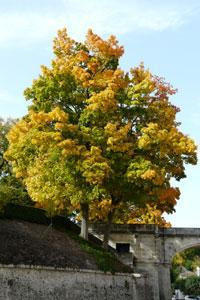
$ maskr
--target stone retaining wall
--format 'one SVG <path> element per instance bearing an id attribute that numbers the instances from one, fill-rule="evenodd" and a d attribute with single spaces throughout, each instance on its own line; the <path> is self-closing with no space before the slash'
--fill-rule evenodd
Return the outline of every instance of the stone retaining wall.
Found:
<path id="1" fill-rule="evenodd" d="M 81 299 L 94 300 L 144 300 L 148 299 L 145 288 L 145 277 L 139 274 L 126 274 L 118 273 L 114 275 L 107 273 L 106 274 L 100 271 L 64 269 L 57 269 L 49 267 L 31 266 L 17 265 L 19 266 L 7 265 L 0 265 L 0 300 L 57 300 L 62 300 L 66 299 L 71 300 L 83 300 Z"/>

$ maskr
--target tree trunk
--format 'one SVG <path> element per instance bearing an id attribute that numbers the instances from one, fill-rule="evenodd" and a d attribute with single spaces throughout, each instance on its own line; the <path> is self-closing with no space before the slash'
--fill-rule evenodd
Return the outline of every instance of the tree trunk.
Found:
<path id="1" fill-rule="evenodd" d="M 113 211 L 110 211 L 108 214 L 108 220 L 106 224 L 105 225 L 104 232 L 103 247 L 103 248 L 107 250 L 108 248 L 108 244 L 110 233 L 112 221 L 113 213 Z"/>
<path id="2" fill-rule="evenodd" d="M 81 231 L 80 236 L 85 239 L 88 240 L 88 227 L 89 211 L 89 207 L 88 203 L 82 203 L 81 206 L 82 216 L 81 227 Z"/>

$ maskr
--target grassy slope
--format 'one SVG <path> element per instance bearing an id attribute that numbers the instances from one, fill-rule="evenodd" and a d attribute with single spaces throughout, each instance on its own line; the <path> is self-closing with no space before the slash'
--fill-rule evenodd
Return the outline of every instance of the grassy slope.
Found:
<path id="1" fill-rule="evenodd" d="M 48 266 L 63 267 L 80 268 L 101 270 L 106 272 L 109 271 L 113 273 L 118 272 L 132 272 L 132 270 L 118 261 L 114 254 L 106 251 L 99 246 L 98 243 L 92 242 L 88 242 L 79 237 L 78 228 L 67 221 L 65 227 L 65 218 L 55 221 L 53 227 L 36 223 L 44 223 L 48 224 L 48 217 L 46 220 L 43 214 L 39 217 L 41 211 L 33 209 L 23 211 L 24 208 L 9 207 L 10 212 L 6 212 L 3 219 L 0 220 L 0 263 L 10 264 L 8 263 L 20 264 L 18 263 L 37 265 L 44 265 Z M 31 220 L 35 223 L 28 222 L 27 219 Z"/>

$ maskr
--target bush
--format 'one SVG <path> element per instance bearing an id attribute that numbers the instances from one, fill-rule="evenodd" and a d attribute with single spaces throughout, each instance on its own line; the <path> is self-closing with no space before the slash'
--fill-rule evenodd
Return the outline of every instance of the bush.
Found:
<path id="1" fill-rule="evenodd" d="M 5 176 L 0 176 L 0 209 L 2 212 L 5 206 L 5 205 L 9 203 L 13 203 L 21 205 L 27 205 L 32 206 L 35 204 L 34 203 L 29 196 L 26 190 L 22 185 L 20 181 L 19 181 L 12 175 L 3 175 Z"/>
<path id="2" fill-rule="evenodd" d="M 181 290 L 183 293 L 185 289 L 185 279 L 177 279 L 174 283 L 174 288 L 177 289 Z"/>
<path id="3" fill-rule="evenodd" d="M 184 294 L 197 296 L 200 295 L 200 277 L 195 276 L 191 276 L 186 279 L 178 279 L 174 284 L 174 288 L 177 289 L 181 290 Z"/>
<path id="4" fill-rule="evenodd" d="M 185 282 L 184 291 L 182 291 L 186 294 L 194 295 L 195 296 L 200 295 L 200 277 L 195 276 L 191 276 L 193 277 L 190 277 L 186 279 L 185 278 Z"/>
<path id="5" fill-rule="evenodd" d="M 181 272 L 181 267 L 179 266 L 174 265 L 171 270 L 171 274 L 170 272 L 171 277 L 171 281 L 174 286 L 175 283 L 178 279 L 178 277 Z"/>
<path id="6" fill-rule="evenodd" d="M 4 210 L 3 217 L 11 219 L 19 219 L 30 222 L 47 225 L 52 224 L 56 228 L 62 228 L 70 230 L 77 234 L 81 233 L 80 232 L 80 228 L 75 224 L 66 217 L 68 216 L 53 216 L 52 218 L 48 216 L 46 211 L 42 209 L 37 208 L 30 206 L 25 206 L 12 203 L 10 203 L 5 206 Z"/>

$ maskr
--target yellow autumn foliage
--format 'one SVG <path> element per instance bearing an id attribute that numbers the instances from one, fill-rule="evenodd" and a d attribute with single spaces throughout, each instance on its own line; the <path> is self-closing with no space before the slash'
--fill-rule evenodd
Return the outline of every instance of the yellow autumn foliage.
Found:
<path id="1" fill-rule="evenodd" d="M 118 46 L 118 41 L 117 41 L 115 36 L 112 35 L 107 41 L 105 41 L 96 34 L 95 35 L 91 29 L 89 29 L 86 38 L 86 44 L 90 50 L 96 53 L 101 56 L 106 57 L 113 57 L 118 58 L 123 55 L 124 51 L 124 50 L 123 46 Z"/>
<path id="2" fill-rule="evenodd" d="M 169 101 L 169 97 L 173 95 L 176 91 L 160 77 L 154 75 L 141 64 L 126 73 L 119 68 L 119 58 L 124 54 L 124 49 L 113 35 L 105 41 L 91 30 L 88 31 L 85 42 L 77 42 L 70 38 L 66 29 L 61 29 L 54 41 L 54 57 L 49 67 L 41 66 L 42 73 L 25 92 L 26 99 L 31 101 L 28 114 L 13 126 L 8 134 L 9 146 L 5 156 L 12 165 L 16 176 L 22 178 L 33 200 L 43 206 L 56 211 L 68 207 L 80 210 L 84 206 L 90 206 L 90 214 L 91 220 L 107 220 L 109 213 L 116 222 L 127 223 L 149 223 L 154 222 L 162 226 L 168 226 L 162 216 L 163 212 L 171 213 L 179 197 L 179 190 L 171 186 L 171 178 L 179 180 L 186 177 L 184 163 L 197 164 L 196 146 L 194 141 L 182 133 L 176 120 L 176 114 L 179 110 Z"/>

